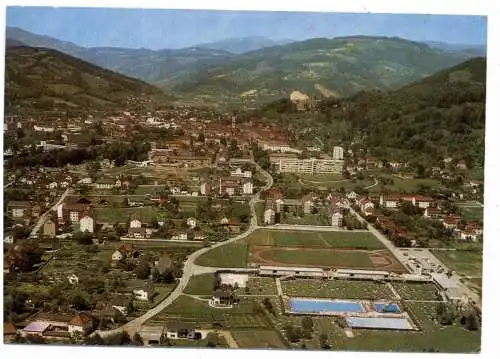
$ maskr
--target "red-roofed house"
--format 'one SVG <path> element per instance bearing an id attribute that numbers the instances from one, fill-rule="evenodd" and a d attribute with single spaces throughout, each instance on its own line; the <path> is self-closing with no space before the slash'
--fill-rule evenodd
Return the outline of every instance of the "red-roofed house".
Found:
<path id="1" fill-rule="evenodd" d="M 435 219 L 440 219 L 442 216 L 441 210 L 439 208 L 433 207 L 427 207 L 424 212 L 424 216 L 428 218 Z"/>
<path id="2" fill-rule="evenodd" d="M 78 333 L 82 334 L 86 334 L 92 329 L 93 325 L 93 318 L 89 315 L 84 313 L 80 313 L 71 319 L 68 324 L 68 330 L 71 335 L 77 335 Z"/>
<path id="3" fill-rule="evenodd" d="M 445 217 L 444 217 L 442 221 L 445 228 L 449 229 L 453 229 L 457 227 L 461 219 L 461 217 L 457 215 L 449 215 Z"/>

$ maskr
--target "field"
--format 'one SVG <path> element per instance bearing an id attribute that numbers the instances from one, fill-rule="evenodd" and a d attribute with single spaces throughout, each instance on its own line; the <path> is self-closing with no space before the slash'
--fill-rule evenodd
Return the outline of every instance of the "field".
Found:
<path id="1" fill-rule="evenodd" d="M 375 269 L 396 272 L 404 272 L 404 268 L 392 255 L 389 251 L 371 251 L 359 250 L 314 248 L 292 247 L 252 246 L 249 255 L 248 262 L 263 265 L 320 267 L 329 268 L 333 267 L 338 268 Z"/>
<path id="2" fill-rule="evenodd" d="M 244 267 L 248 265 L 283 265 L 369 269 L 377 269 L 398 272 L 405 271 L 402 266 L 370 232 L 321 232 L 258 230 L 244 240 L 211 250 L 198 258 L 196 264 L 204 266 L 231 267 Z"/>
<path id="3" fill-rule="evenodd" d="M 483 207 L 479 206 L 466 206 L 468 207 L 463 206 L 459 206 L 461 215 L 465 221 L 479 222 L 483 222 Z"/>
<path id="4" fill-rule="evenodd" d="M 214 287 L 214 280 L 215 278 L 213 273 L 206 273 L 208 274 L 203 274 L 191 277 L 183 293 L 194 295 L 211 295 Z"/>
<path id="5" fill-rule="evenodd" d="M 281 281 L 281 285 L 283 289 L 284 294 L 290 297 L 316 297 L 325 298 L 348 299 L 396 299 L 393 293 L 386 284 L 371 282 L 373 281 L 359 281 L 339 280 L 327 281 L 311 279 L 296 279 L 294 280 Z"/>
<path id="6" fill-rule="evenodd" d="M 432 253 L 440 260 L 450 269 L 455 271 L 460 274 L 464 276 L 478 277 L 482 277 L 482 252 L 478 251 L 469 251 L 463 250 L 447 251 L 433 250 Z"/>
<path id="7" fill-rule="evenodd" d="M 247 288 L 244 290 L 239 290 L 247 294 L 252 295 L 277 295 L 276 282 L 274 278 L 260 277 L 250 277 L 247 283 Z M 243 293 L 239 295 L 244 295 Z"/>
<path id="8" fill-rule="evenodd" d="M 270 324 L 267 319 L 263 314 L 260 306 L 256 301 L 249 299 L 242 299 L 238 305 L 231 309 L 216 309 L 209 307 L 207 300 L 200 300 L 186 296 L 181 296 L 175 300 L 172 304 L 159 314 L 151 319 L 149 323 L 154 323 L 163 322 L 167 319 L 178 319 L 187 322 L 192 322 L 196 323 L 204 328 L 212 328 L 213 324 L 217 323 L 226 329 L 259 328 L 269 328 Z"/>
<path id="9" fill-rule="evenodd" d="M 379 185 L 374 187 L 373 190 L 380 190 L 381 185 L 380 178 L 386 178 L 393 181 L 393 184 L 383 186 L 388 190 L 395 192 L 410 193 L 418 191 L 419 186 L 427 186 L 431 188 L 438 188 L 441 186 L 439 181 L 434 179 L 417 179 L 411 178 L 405 179 L 400 177 L 383 175 L 384 176 L 379 176 Z"/>
<path id="10" fill-rule="evenodd" d="M 156 208 L 150 206 L 146 207 L 135 208 L 115 207 L 95 207 L 96 217 L 100 223 L 104 222 L 109 223 L 117 223 L 115 222 L 125 223 L 133 215 L 138 215 L 143 221 L 147 221 L 149 222 L 156 218 L 158 214 Z"/>
<path id="11" fill-rule="evenodd" d="M 236 331 L 231 331 L 231 335 L 237 343 L 240 348 L 247 348 L 251 349 L 260 348 L 277 348 L 282 349 L 287 348 L 286 344 L 282 341 L 279 334 L 274 330 L 234 330 Z"/>
<path id="12" fill-rule="evenodd" d="M 247 263 L 248 246 L 246 242 L 242 241 L 228 244 L 214 249 L 200 256 L 195 262 L 197 265 L 229 268 L 246 267 Z"/>
<path id="13" fill-rule="evenodd" d="M 369 231 L 357 232 L 347 231 L 335 232 L 323 231 L 325 232 L 299 231 L 257 230 L 247 238 L 247 242 L 252 245 L 304 247 L 339 248 L 385 249 L 385 246 L 373 235 Z"/>
<path id="14" fill-rule="evenodd" d="M 316 174 L 312 175 L 308 174 L 303 174 L 299 175 L 299 179 L 300 178 L 305 182 L 322 182 L 324 183 L 341 181 L 346 179 L 341 175 L 343 174 L 332 173 L 330 174 Z"/>
<path id="15" fill-rule="evenodd" d="M 431 283 L 409 283 L 393 282 L 391 283 L 394 288 L 404 300 L 441 300 L 441 297 L 439 296 L 437 287 Z"/>

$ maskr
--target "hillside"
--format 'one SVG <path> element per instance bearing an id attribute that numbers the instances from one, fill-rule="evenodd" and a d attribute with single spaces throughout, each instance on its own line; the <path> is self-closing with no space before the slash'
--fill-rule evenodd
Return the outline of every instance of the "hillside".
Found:
<path id="1" fill-rule="evenodd" d="M 104 108 L 108 109 L 115 106 L 123 106 L 130 100 L 144 99 L 148 101 L 164 101 L 166 98 L 162 91 L 155 87 L 138 80 L 132 79 L 98 67 L 52 49 L 21 47 L 11 47 L 6 50 L 5 94 L 6 111 L 62 108 Z"/>
<path id="2" fill-rule="evenodd" d="M 186 95 L 201 102 L 217 102 L 237 106 L 244 104 L 251 106 L 288 96 L 294 90 L 298 90 L 311 96 L 319 97 L 330 96 L 347 96 L 366 89 L 376 89 L 387 90 L 402 86 L 469 59 L 470 55 L 458 53 L 449 53 L 432 48 L 427 45 L 396 38 L 368 37 L 348 37 L 332 39 L 315 39 L 262 49 L 236 56 L 220 66 L 213 66 L 193 74 L 171 88 L 175 92 Z"/>
<path id="3" fill-rule="evenodd" d="M 263 119 L 283 124 L 290 124 L 297 143 L 310 143 L 319 138 L 329 148 L 340 143 L 347 145 L 357 143 L 359 147 L 367 147 L 376 155 L 389 160 L 397 160 L 404 159 L 427 165 L 437 164 L 440 158 L 449 156 L 455 159 L 465 159 L 469 167 L 482 167 L 484 159 L 486 70 L 486 58 L 474 58 L 456 66 L 396 90 L 388 92 L 378 91 L 364 91 L 347 98 L 323 100 L 317 104 L 315 112 L 297 112 L 289 101 L 285 99 L 265 106 L 257 111 L 250 111 L 240 116 L 242 120 L 251 119 Z"/>
<path id="4" fill-rule="evenodd" d="M 252 37 L 230 38 L 226 39 L 197 45 L 197 47 L 225 51 L 235 54 L 240 54 L 261 49 L 267 47 L 278 46 L 294 42 L 291 40 L 272 40 L 268 38 L 259 36 L 250 36 Z"/>

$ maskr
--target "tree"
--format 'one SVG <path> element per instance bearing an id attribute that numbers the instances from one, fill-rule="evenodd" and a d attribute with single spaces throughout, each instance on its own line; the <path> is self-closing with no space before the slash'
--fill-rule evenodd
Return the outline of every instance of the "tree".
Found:
<path id="1" fill-rule="evenodd" d="M 143 340 L 139 333 L 135 333 L 132 340 L 132 344 L 136 346 L 143 346 L 144 344 Z"/>
<path id="2" fill-rule="evenodd" d="M 207 344 L 206 346 L 211 348 L 215 348 L 217 346 L 218 340 L 216 333 L 210 332 L 207 336 Z"/>
<path id="3" fill-rule="evenodd" d="M 479 329 L 479 320 L 476 314 L 472 312 L 470 313 L 468 313 L 465 317 L 465 321 L 464 325 L 465 329 L 469 330 L 470 331 L 475 331 Z"/>
<path id="4" fill-rule="evenodd" d="M 320 345 L 322 349 L 330 349 L 331 347 L 329 343 L 328 336 L 324 333 L 320 335 L 319 338 Z"/>
<path id="5" fill-rule="evenodd" d="M 145 262 L 147 261 L 142 261 L 135 269 L 134 272 L 136 275 L 138 279 L 148 279 L 148 278 L 150 274 L 150 270 L 149 263 Z"/>

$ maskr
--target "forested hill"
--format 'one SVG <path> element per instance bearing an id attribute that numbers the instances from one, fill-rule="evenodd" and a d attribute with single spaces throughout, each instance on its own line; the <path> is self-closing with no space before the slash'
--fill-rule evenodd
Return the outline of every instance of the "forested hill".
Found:
<path id="1" fill-rule="evenodd" d="M 166 98 L 162 91 L 155 87 L 139 80 L 133 79 L 96 66 L 52 49 L 15 46 L 10 43 L 6 50 L 5 95 L 6 112 L 22 109 L 24 111 L 31 109 L 98 108 L 109 108 L 143 100 L 148 102 L 153 101 L 162 101 Z"/>
<path id="2" fill-rule="evenodd" d="M 316 111 L 297 112 L 289 101 L 285 99 L 266 106 L 257 111 L 248 112 L 241 118 L 265 118 L 269 121 L 281 121 L 283 125 L 289 122 L 296 142 L 309 143 L 317 137 L 328 146 L 340 143 L 347 145 L 353 142 L 358 142 L 360 146 L 366 146 L 375 154 L 387 159 L 404 159 L 428 165 L 448 156 L 457 159 L 465 159 L 471 167 L 483 166 L 484 156 L 486 72 L 486 58 L 474 58 L 456 66 L 394 91 L 388 92 L 376 91 L 362 92 L 345 99 L 328 99 L 317 104 Z"/>

